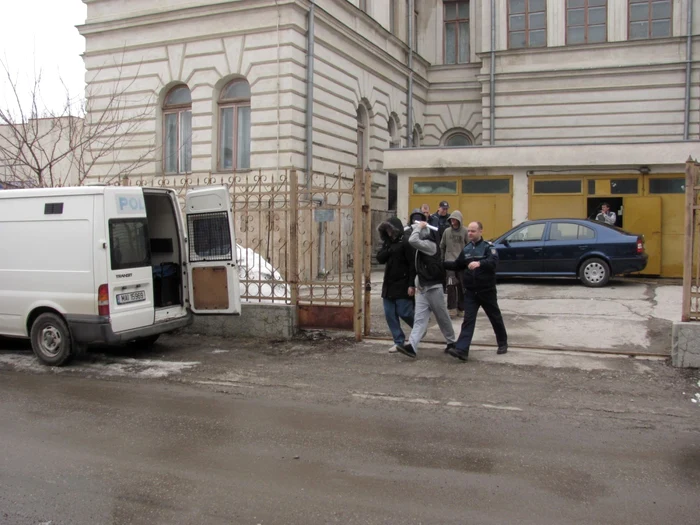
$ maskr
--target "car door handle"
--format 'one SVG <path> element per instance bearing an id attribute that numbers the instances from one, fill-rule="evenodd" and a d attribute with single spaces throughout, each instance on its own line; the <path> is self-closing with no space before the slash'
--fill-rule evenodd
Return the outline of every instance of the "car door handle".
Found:
<path id="1" fill-rule="evenodd" d="M 531 249 L 535 252 L 539 252 L 542 251 L 542 248 L 536 247 Z"/>
<path id="2" fill-rule="evenodd" d="M 579 249 L 584 250 L 588 249 L 590 247 L 587 245 L 578 245 Z"/>

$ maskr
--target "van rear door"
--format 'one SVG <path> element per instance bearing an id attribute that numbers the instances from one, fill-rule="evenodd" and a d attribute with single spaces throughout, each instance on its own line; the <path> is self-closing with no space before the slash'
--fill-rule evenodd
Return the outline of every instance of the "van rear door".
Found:
<path id="1" fill-rule="evenodd" d="M 108 257 L 109 265 L 108 278 L 109 308 L 112 330 L 117 333 L 147 326 L 154 324 L 155 312 L 153 298 L 153 281 L 147 216 L 142 188 L 115 187 L 105 190 L 105 209 L 108 232 Z"/>
<path id="2" fill-rule="evenodd" d="M 240 314 L 241 310 L 238 269 L 236 260 L 235 239 L 229 193 L 227 187 L 210 187 L 188 191 L 186 196 L 187 248 L 187 279 L 191 310 L 195 313 Z"/>

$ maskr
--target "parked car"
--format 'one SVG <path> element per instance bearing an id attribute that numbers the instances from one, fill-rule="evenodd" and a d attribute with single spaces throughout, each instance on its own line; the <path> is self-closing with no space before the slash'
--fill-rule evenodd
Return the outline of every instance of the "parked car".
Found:
<path id="1" fill-rule="evenodd" d="M 600 287 L 607 284 L 611 276 L 641 271 L 646 267 L 648 256 L 645 252 L 643 236 L 627 232 L 619 228 L 591 220 L 579 219 L 547 219 L 524 222 L 492 241 L 499 254 L 498 277 L 509 276 L 565 276 L 578 277 L 585 286 Z"/>

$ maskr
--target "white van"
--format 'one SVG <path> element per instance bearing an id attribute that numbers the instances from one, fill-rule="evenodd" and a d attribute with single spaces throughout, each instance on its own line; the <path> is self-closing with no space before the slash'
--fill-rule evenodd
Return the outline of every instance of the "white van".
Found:
<path id="1" fill-rule="evenodd" d="M 32 349 L 42 363 L 61 366 L 89 344 L 132 342 L 149 346 L 162 334 L 190 324 L 194 313 L 240 314 L 241 308 L 232 214 L 228 191 L 224 186 L 190 190 L 186 196 L 185 225 L 174 190 L 140 187 L 89 186 L 85 187 L 7 190 L 0 191 L 0 336 L 31 338 Z"/>

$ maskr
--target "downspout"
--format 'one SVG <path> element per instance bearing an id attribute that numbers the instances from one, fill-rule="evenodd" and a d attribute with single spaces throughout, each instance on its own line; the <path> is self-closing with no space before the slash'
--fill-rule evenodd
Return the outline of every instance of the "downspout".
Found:
<path id="1" fill-rule="evenodd" d="M 489 141 L 490 145 L 494 145 L 495 141 L 495 61 L 496 28 L 495 23 L 496 19 L 495 12 L 495 0 L 491 0 L 491 18 L 490 30 L 491 34 L 490 65 L 490 137 Z"/>
<path id="2" fill-rule="evenodd" d="M 280 93 L 280 54 L 281 50 L 280 29 L 280 24 L 281 14 L 278 2 L 278 0 L 276 0 L 277 14 L 277 80 L 276 88 L 277 92 L 277 134 L 276 157 L 276 175 L 279 176 L 280 166 Z"/>
<path id="3" fill-rule="evenodd" d="M 312 185 L 313 153 L 313 98 L 314 76 L 314 39 L 315 0 L 310 0 L 310 6 L 308 16 L 307 55 L 307 60 L 306 81 L 307 85 L 306 104 L 306 152 L 305 169 L 307 181 L 307 189 L 310 194 Z"/>
<path id="4" fill-rule="evenodd" d="M 685 89 L 685 105 L 684 128 L 684 140 L 689 140 L 690 114 L 690 101 L 692 57 L 692 27 L 693 5 L 693 0 L 688 0 L 687 17 L 687 30 L 686 53 L 686 66 Z"/>
<path id="5" fill-rule="evenodd" d="M 314 81 L 314 55 L 315 33 L 315 0 L 310 0 L 310 4 L 308 16 L 307 53 L 307 67 L 306 76 L 307 88 L 306 121 L 306 157 L 305 161 L 306 183 L 309 201 L 312 197 L 313 177 L 313 103 Z M 320 276 L 325 275 L 325 222 L 318 222 L 318 248 L 319 252 L 318 275 Z M 317 201 L 320 207 L 324 204 L 322 199 Z"/>
<path id="6" fill-rule="evenodd" d="M 412 110 L 413 88 L 413 43 L 414 39 L 413 34 L 415 30 L 413 23 L 414 19 L 413 14 L 415 9 L 414 4 L 415 0 L 409 0 L 408 25 L 408 45 L 409 49 L 408 56 L 408 67 L 409 71 L 408 82 L 407 105 L 407 147 L 412 147 L 413 125 Z"/>

